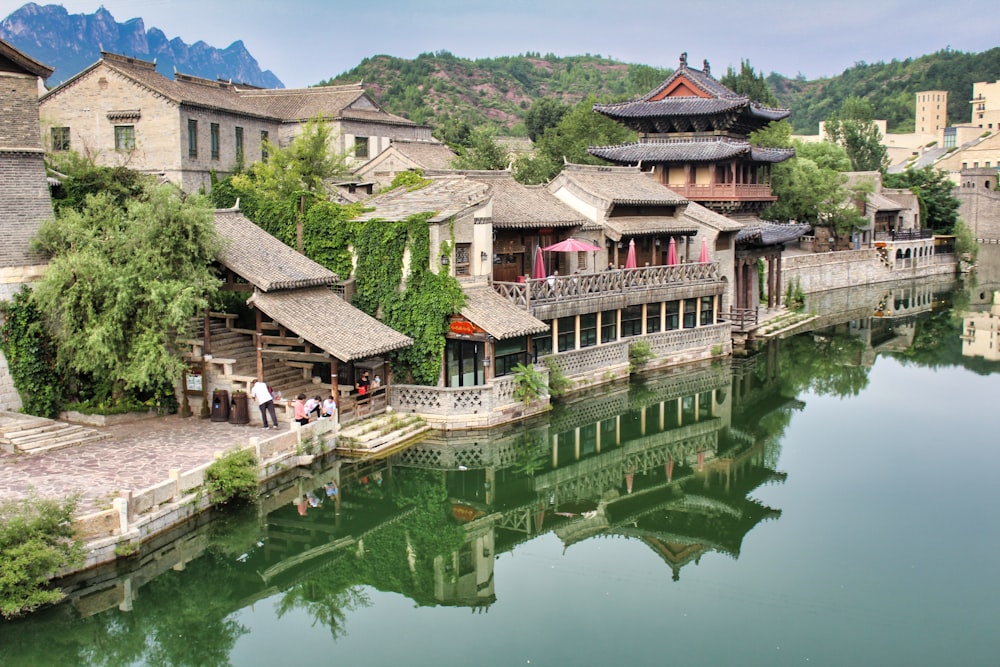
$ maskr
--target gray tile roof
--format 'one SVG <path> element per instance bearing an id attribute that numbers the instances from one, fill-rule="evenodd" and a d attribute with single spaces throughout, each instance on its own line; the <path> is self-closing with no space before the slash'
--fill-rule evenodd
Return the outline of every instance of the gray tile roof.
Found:
<path id="1" fill-rule="evenodd" d="M 608 207 L 615 204 L 626 205 L 666 205 L 681 206 L 688 203 L 687 199 L 675 193 L 651 178 L 649 174 L 641 171 L 638 167 L 611 167 L 570 164 L 553 180 L 549 187 L 554 188 L 567 181 L 584 191 L 604 201 Z"/>
<path id="2" fill-rule="evenodd" d="M 501 340 L 513 337 L 539 333 L 549 330 L 548 325 L 532 316 L 526 311 L 514 305 L 487 286 L 465 287 L 466 302 L 461 311 L 461 315 L 480 327 L 495 338 Z"/>
<path id="3" fill-rule="evenodd" d="M 794 156 L 794 149 L 760 148 L 751 146 L 749 142 L 723 137 L 712 138 L 658 139 L 642 139 L 637 142 L 626 144 L 588 148 L 588 152 L 597 157 L 621 164 L 677 162 L 714 162 L 728 160 L 738 157 L 747 158 L 754 162 L 764 162 L 768 163 L 781 162 Z"/>
<path id="4" fill-rule="evenodd" d="M 219 261 L 262 291 L 267 292 L 334 284 L 338 279 L 336 274 L 294 250 L 266 232 L 244 216 L 238 209 L 215 210 L 215 225 L 217 233 L 224 240 Z"/>
<path id="5" fill-rule="evenodd" d="M 868 206 L 877 211 L 896 211 L 905 209 L 905 206 L 879 193 L 873 193 L 868 195 L 866 203 Z"/>
<path id="6" fill-rule="evenodd" d="M 376 196 L 365 202 L 365 206 L 374 208 L 358 216 L 357 220 L 383 219 L 393 221 L 402 220 L 414 214 L 430 212 L 434 213 L 431 222 L 442 222 L 468 209 L 483 205 L 489 197 L 490 191 L 489 186 L 479 182 L 470 180 L 464 176 L 450 176 L 431 179 L 431 183 L 421 188 L 411 191 L 404 188 L 399 188 Z"/>
<path id="7" fill-rule="evenodd" d="M 8 60 L 25 73 L 37 76 L 46 79 L 51 75 L 54 69 L 32 58 L 5 41 L 0 40 L 0 57 Z"/>
<path id="8" fill-rule="evenodd" d="M 746 225 L 742 222 L 715 212 L 702 205 L 691 201 L 681 214 L 682 218 L 696 222 L 700 225 L 714 229 L 721 232 L 741 231 Z"/>
<path id="9" fill-rule="evenodd" d="M 736 235 L 736 243 L 750 244 L 764 246 L 775 245 L 795 240 L 807 233 L 811 229 L 811 225 L 804 223 L 776 223 L 764 221 L 758 221 L 748 225 Z"/>
<path id="10" fill-rule="evenodd" d="M 471 180 L 483 183 L 491 187 L 492 199 L 492 223 L 495 228 L 518 229 L 529 229 L 549 227 L 570 227 L 581 226 L 588 222 L 583 216 L 559 200 L 544 186 L 526 186 L 515 181 L 511 172 L 505 171 L 468 171 L 463 173 Z"/>
<path id="11" fill-rule="evenodd" d="M 627 217 L 611 218 L 605 222 L 606 235 L 616 242 L 623 237 L 634 237 L 658 234 L 693 235 L 697 233 L 699 227 L 687 218 L 659 216 L 625 216 Z"/>
<path id="12" fill-rule="evenodd" d="M 412 345 L 412 339 L 394 330 L 349 304 L 328 288 L 316 288 L 270 293 L 256 292 L 248 301 L 275 321 L 344 362 L 367 358 Z"/>
<path id="13" fill-rule="evenodd" d="M 741 117 L 741 126 L 761 127 L 772 121 L 788 117 L 791 110 L 766 107 L 729 89 L 717 80 L 706 70 L 700 70 L 687 67 L 686 56 L 681 59 L 680 67 L 660 85 L 641 98 L 619 103 L 593 105 L 594 111 L 625 122 L 632 120 L 678 117 L 694 117 L 717 116 L 735 113 Z M 660 96 L 674 89 L 679 83 L 695 93 L 690 95 Z"/>
<path id="14" fill-rule="evenodd" d="M 447 144 L 435 141 L 411 141 L 394 139 L 389 148 L 395 148 L 400 154 L 405 156 L 426 170 L 434 170 L 447 169 L 458 155 L 449 148 Z"/>
<path id="15" fill-rule="evenodd" d="M 360 85 L 324 86 L 302 89 L 259 89 L 223 81 L 216 81 L 179 73 L 171 80 L 156 71 L 154 63 L 102 51 L 102 59 L 44 95 L 43 99 L 60 93 L 98 67 L 106 67 L 134 81 L 144 87 L 178 104 L 233 112 L 275 121 L 302 121 L 319 116 L 331 119 L 347 118 L 399 125 L 416 125 L 411 121 L 385 112 L 368 96 Z M 352 109 L 361 100 L 366 108 Z"/>

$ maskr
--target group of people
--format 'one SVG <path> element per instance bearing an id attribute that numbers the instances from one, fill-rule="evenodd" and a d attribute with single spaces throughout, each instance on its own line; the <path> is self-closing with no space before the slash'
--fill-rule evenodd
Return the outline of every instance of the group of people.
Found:
<path id="1" fill-rule="evenodd" d="M 318 395 L 312 398 L 307 399 L 305 393 L 300 393 L 296 398 L 293 406 L 294 410 L 294 419 L 301 425 L 305 425 L 316 419 L 324 419 L 336 417 L 337 409 L 336 403 L 332 396 L 324 400 Z"/>

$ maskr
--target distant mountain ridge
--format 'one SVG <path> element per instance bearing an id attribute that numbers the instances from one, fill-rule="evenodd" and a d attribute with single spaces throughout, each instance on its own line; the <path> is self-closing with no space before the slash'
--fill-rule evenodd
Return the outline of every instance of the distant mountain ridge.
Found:
<path id="1" fill-rule="evenodd" d="M 0 21 L 0 38 L 37 60 L 56 69 L 47 82 L 50 87 L 68 79 L 99 60 L 101 50 L 156 62 L 157 70 L 171 79 L 175 71 L 206 78 L 231 80 L 265 88 L 284 88 L 283 83 L 269 70 L 262 71 L 241 40 L 222 50 L 200 41 L 190 45 L 178 37 L 169 40 L 160 29 L 153 27 L 147 31 L 141 18 L 134 18 L 120 24 L 102 5 L 94 14 L 70 14 L 60 5 L 42 5 L 28 3 Z"/>

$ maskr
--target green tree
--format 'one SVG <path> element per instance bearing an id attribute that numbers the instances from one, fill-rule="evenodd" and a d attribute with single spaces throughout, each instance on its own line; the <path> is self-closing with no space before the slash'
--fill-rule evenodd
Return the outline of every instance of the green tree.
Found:
<path id="1" fill-rule="evenodd" d="M 954 185 L 946 171 L 935 169 L 929 165 L 919 169 L 908 169 L 898 173 L 887 174 L 882 178 L 886 188 L 909 188 L 918 198 L 920 205 L 921 227 L 945 234 L 952 233 L 958 220 L 959 201 L 953 194 Z"/>
<path id="2" fill-rule="evenodd" d="M 772 174 L 772 189 L 778 200 L 765 214 L 768 219 L 783 222 L 795 221 L 831 227 L 835 236 L 841 237 L 849 234 L 851 230 L 865 224 L 865 220 L 858 212 L 853 200 L 856 195 L 846 187 L 847 177 L 832 169 L 819 167 L 813 160 L 804 157 L 796 157 L 774 166 Z"/>
<path id="3" fill-rule="evenodd" d="M 851 162 L 844 148 L 837 144 L 826 141 L 804 143 L 795 141 L 796 156 L 812 160 L 820 168 L 840 172 L 851 171 Z"/>
<path id="4" fill-rule="evenodd" d="M 533 103 L 525 116 L 524 121 L 528 136 L 533 142 L 537 141 L 547 128 L 555 126 L 569 110 L 570 107 L 554 97 L 542 97 Z"/>
<path id="5" fill-rule="evenodd" d="M 488 126 L 484 126 L 473 130 L 470 136 L 470 143 L 453 161 L 453 166 L 458 169 L 481 170 L 500 170 L 508 168 L 509 162 L 507 153 L 497 142 L 496 130 Z"/>
<path id="6" fill-rule="evenodd" d="M 184 196 L 171 185 L 148 186 L 142 197 L 128 202 L 126 208 L 119 208 L 110 195 L 90 195 L 81 211 L 65 210 L 54 220 L 42 224 L 36 246 L 52 256 L 49 268 L 34 290 L 33 299 L 55 339 L 58 358 L 63 367 L 91 377 L 95 393 L 122 399 L 125 390 L 156 391 L 179 380 L 186 364 L 176 341 L 190 329 L 191 318 L 206 307 L 220 284 L 210 269 L 218 250 L 210 205 L 203 196 Z"/>
<path id="7" fill-rule="evenodd" d="M 597 99 L 591 95 L 564 115 L 556 126 L 547 129 L 537 144 L 537 153 L 546 157 L 554 164 L 561 165 L 566 161 L 587 164 L 606 164 L 604 161 L 589 154 L 587 150 L 589 146 L 610 145 L 630 142 L 635 140 L 635 133 L 623 125 L 607 117 L 592 111 Z"/>
<path id="8" fill-rule="evenodd" d="M 874 110 L 867 100 L 851 96 L 844 101 L 838 116 L 830 118 L 826 124 L 826 133 L 830 141 L 843 147 L 849 157 L 852 171 L 883 171 L 890 165 L 887 150 L 882 143 L 881 133 L 874 121 Z"/>
<path id="9" fill-rule="evenodd" d="M 64 384 L 57 370 L 55 346 L 38 309 L 31 300 L 31 290 L 25 285 L 9 302 L 0 302 L 0 312 L 4 321 L 0 329 L 0 347 L 6 356 L 11 376 L 22 400 L 24 413 L 54 419 L 62 408 Z"/>
<path id="10" fill-rule="evenodd" d="M 742 59 L 739 73 L 731 66 L 727 68 L 727 73 L 721 78 L 720 82 L 734 92 L 746 96 L 751 100 L 766 106 L 775 108 L 780 106 L 777 98 L 771 90 L 762 74 L 756 72 L 748 60 Z"/>

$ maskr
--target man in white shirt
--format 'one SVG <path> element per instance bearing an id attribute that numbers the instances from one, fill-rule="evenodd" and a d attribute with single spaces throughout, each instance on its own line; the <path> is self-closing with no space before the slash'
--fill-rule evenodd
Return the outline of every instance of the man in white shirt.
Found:
<path id="1" fill-rule="evenodd" d="M 269 429 L 267 416 L 269 412 L 271 419 L 271 429 L 276 429 L 278 428 L 273 396 L 266 383 L 259 378 L 252 387 L 251 392 L 258 404 L 260 410 L 263 429 Z"/>

